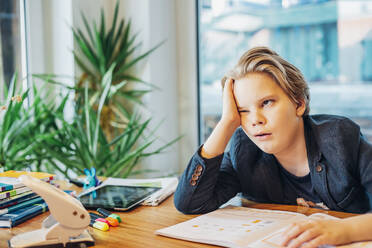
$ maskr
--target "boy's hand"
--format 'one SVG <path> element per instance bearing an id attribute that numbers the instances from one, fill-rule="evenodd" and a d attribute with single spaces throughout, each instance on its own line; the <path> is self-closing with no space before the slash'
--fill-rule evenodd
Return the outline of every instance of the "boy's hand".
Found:
<path id="1" fill-rule="evenodd" d="M 234 82 L 233 79 L 228 79 L 224 87 L 223 92 L 223 107 L 221 121 L 222 122 L 228 125 L 232 125 L 232 128 L 237 129 L 240 125 L 240 115 L 237 109 L 237 107 L 235 99 L 233 92 L 233 86 Z"/>
<path id="2" fill-rule="evenodd" d="M 295 248 L 299 247 L 304 248 L 316 248 L 321 245 L 335 245 L 348 243 L 353 241 L 349 239 L 347 224 L 340 220 L 309 220 L 291 224 L 284 232 L 283 240 L 281 244 L 282 246 L 290 248 Z"/>
<path id="3" fill-rule="evenodd" d="M 240 125 L 240 116 L 238 112 L 233 92 L 233 80 L 229 79 L 225 84 L 223 91 L 223 107 L 221 120 L 219 121 L 209 137 L 205 143 L 202 147 L 201 152 L 201 156 L 204 158 L 212 158 L 223 153 L 231 137 L 235 131 Z"/>

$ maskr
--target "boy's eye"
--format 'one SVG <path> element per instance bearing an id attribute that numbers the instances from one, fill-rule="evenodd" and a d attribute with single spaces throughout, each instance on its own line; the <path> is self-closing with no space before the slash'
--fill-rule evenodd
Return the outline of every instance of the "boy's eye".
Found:
<path id="1" fill-rule="evenodd" d="M 248 113 L 250 111 L 246 110 L 241 110 L 237 111 L 241 114 L 244 113 Z"/>
<path id="2" fill-rule="evenodd" d="M 266 100 L 262 102 L 262 106 L 266 106 L 270 105 L 275 101 L 271 99 L 267 99 L 269 100 Z"/>

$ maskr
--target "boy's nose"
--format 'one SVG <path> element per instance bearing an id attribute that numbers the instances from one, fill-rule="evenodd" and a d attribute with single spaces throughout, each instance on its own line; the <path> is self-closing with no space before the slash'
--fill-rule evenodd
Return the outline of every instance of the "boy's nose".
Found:
<path id="1" fill-rule="evenodd" d="M 251 120 L 252 126 L 263 125 L 265 123 L 265 119 L 261 114 L 257 112 L 253 112 L 251 118 L 252 118 Z"/>
<path id="2" fill-rule="evenodd" d="M 263 124 L 263 121 L 256 121 L 258 122 L 254 122 L 253 121 L 252 126 L 261 125 Z"/>

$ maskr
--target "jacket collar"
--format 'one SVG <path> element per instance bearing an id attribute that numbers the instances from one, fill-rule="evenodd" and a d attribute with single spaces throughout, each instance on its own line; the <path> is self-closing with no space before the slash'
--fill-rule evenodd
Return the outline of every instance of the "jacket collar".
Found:
<path id="1" fill-rule="evenodd" d="M 303 117 L 304 125 L 304 132 L 306 145 L 308 161 L 310 171 L 314 171 L 316 166 L 321 159 L 322 155 L 317 142 L 313 133 L 311 120 L 309 116 L 305 116 Z"/>
<path id="2" fill-rule="evenodd" d="M 265 179 L 266 180 L 271 183 L 266 183 L 266 191 L 270 200 L 276 203 L 280 203 L 283 202 L 284 195 L 283 190 L 282 183 L 280 179 L 279 165 L 274 155 L 265 153 L 262 153 L 264 165 L 262 167 L 264 171 Z M 321 159 L 322 155 L 314 135 L 313 136 L 311 125 L 311 121 L 308 116 L 303 116 L 304 124 L 304 131 L 307 153 L 310 172 L 312 175 L 316 170 L 316 166 Z"/>

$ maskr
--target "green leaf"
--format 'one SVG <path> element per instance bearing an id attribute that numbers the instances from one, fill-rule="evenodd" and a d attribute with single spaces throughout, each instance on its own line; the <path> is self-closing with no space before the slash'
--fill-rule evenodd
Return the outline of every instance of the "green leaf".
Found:
<path id="1" fill-rule="evenodd" d="M 128 127 L 124 132 L 114 138 L 107 146 L 109 147 L 114 145 L 119 142 L 124 138 L 130 133 L 134 131 L 135 129 L 136 128 Z"/>
<path id="2" fill-rule="evenodd" d="M 151 119 L 149 119 L 144 122 L 144 123 L 140 125 L 138 130 L 134 137 L 133 137 L 131 141 L 129 141 L 126 145 L 121 151 L 128 150 L 137 142 L 139 138 L 142 134 L 144 130 L 145 130 Z"/>
<path id="3" fill-rule="evenodd" d="M 116 43 L 112 43 L 112 40 L 115 33 L 116 24 L 117 20 L 119 3 L 117 0 L 114 12 L 114 16 L 112 22 L 112 26 L 108 34 L 105 42 L 106 44 L 106 55 L 108 59 L 106 60 L 111 62 L 112 52 L 113 52 L 116 45 Z"/>
<path id="4" fill-rule="evenodd" d="M 94 61 L 98 61 L 97 56 L 95 53 L 95 52 L 91 46 L 89 41 L 87 39 L 83 34 L 81 30 L 79 29 L 77 29 L 77 33 L 79 36 L 79 37 L 85 45 L 87 49 L 91 56 L 92 57 L 94 58 Z M 98 66 L 98 64 L 94 64 L 96 65 L 97 68 Z"/>
<path id="5" fill-rule="evenodd" d="M 121 74 L 122 75 L 116 74 L 113 80 L 113 81 L 117 81 L 128 80 L 138 82 L 150 87 L 153 89 L 157 89 L 160 90 L 160 88 L 159 87 L 155 85 L 144 81 L 138 78 L 131 75 Z"/>
<path id="6" fill-rule="evenodd" d="M 137 33 L 133 35 L 129 41 L 123 39 L 121 45 L 120 43 L 119 51 L 114 61 L 117 65 L 116 71 L 118 71 L 120 67 L 124 66 L 123 65 L 127 60 L 130 55 L 137 49 L 142 45 L 140 44 L 138 44 L 133 47 L 131 47 L 133 44 L 138 34 L 139 33 Z"/>
<path id="7" fill-rule="evenodd" d="M 105 58 L 103 49 L 102 42 L 99 32 L 98 32 L 96 27 L 94 24 L 95 43 L 95 45 L 96 51 L 97 49 L 99 64 L 98 62 L 99 67 L 98 68 L 100 72 L 100 74 L 104 75 L 106 71 L 105 64 Z"/>
<path id="8" fill-rule="evenodd" d="M 127 99 L 140 105 L 143 105 L 143 103 L 140 98 L 136 96 L 130 91 L 126 91 L 124 92 L 118 92 L 118 96 L 119 95 Z"/>
<path id="9" fill-rule="evenodd" d="M 88 85 L 87 82 L 85 86 L 84 97 L 84 108 L 85 118 L 87 130 L 87 134 L 88 144 L 90 148 L 90 150 L 93 150 L 93 145 L 91 137 L 91 134 L 90 121 L 88 101 Z"/>
<path id="10" fill-rule="evenodd" d="M 124 165 L 134 159 L 141 156 L 142 152 L 153 143 L 153 141 L 151 142 L 145 143 L 145 144 L 141 146 L 133 152 L 127 156 L 125 157 L 124 157 L 112 165 L 110 167 L 105 176 L 113 176 L 117 175 L 121 172 L 120 170 L 120 166 Z"/>
<path id="11" fill-rule="evenodd" d="M 113 64 L 108 71 L 104 76 L 102 80 L 102 85 L 105 87 L 103 92 L 100 98 L 99 104 L 97 112 L 97 122 L 95 128 L 94 138 L 93 149 L 93 154 L 95 155 L 97 152 L 98 131 L 98 130 L 100 126 L 99 125 L 101 111 L 109 91 L 111 86 L 112 78 L 112 73 L 115 66 L 115 64 Z"/>
<path id="12" fill-rule="evenodd" d="M 114 96 L 120 89 L 126 85 L 127 85 L 128 82 L 127 81 L 123 81 L 118 84 L 111 86 L 109 93 L 108 98 L 112 98 L 112 96 Z"/>
<path id="13" fill-rule="evenodd" d="M 105 37 L 105 18 L 104 13 L 102 7 L 101 10 L 101 20 L 100 33 L 100 37 L 103 38 Z M 101 41 L 104 41 L 104 39 L 101 39 Z"/>
<path id="14" fill-rule="evenodd" d="M 154 51 L 165 42 L 163 41 L 148 51 L 132 60 L 131 62 L 125 64 L 121 67 L 120 68 L 117 72 L 117 74 L 119 74 L 127 70 L 137 63 L 139 61 L 145 58 L 151 53 Z"/>
<path id="15" fill-rule="evenodd" d="M 79 47 L 83 53 L 92 65 L 96 68 L 100 68 L 100 54 L 98 54 L 98 58 L 93 52 L 92 54 L 87 45 L 77 34 L 75 30 L 73 30 L 74 37 Z"/>
<path id="16" fill-rule="evenodd" d="M 152 154 L 161 152 L 165 149 L 169 147 L 184 137 L 182 136 L 180 136 L 176 138 L 167 143 L 154 151 L 153 153 L 146 154 L 146 156 L 152 155 Z"/>
<path id="17" fill-rule="evenodd" d="M 76 62 L 80 68 L 80 69 L 86 73 L 93 79 L 95 79 L 97 76 L 89 69 L 88 68 L 80 58 L 79 58 L 75 52 L 73 52 L 74 58 Z"/>
<path id="18" fill-rule="evenodd" d="M 81 14 L 86 30 L 88 33 L 90 40 L 92 41 L 94 40 L 91 29 L 90 28 L 87 20 L 84 14 L 81 12 Z"/>
<path id="19" fill-rule="evenodd" d="M 78 90 L 78 88 L 76 87 L 72 87 L 65 84 L 66 83 L 59 82 L 53 79 L 54 78 L 57 76 L 50 74 L 33 74 L 33 77 L 38 78 L 48 83 L 54 84 L 57 85 L 62 86 L 70 90 Z"/>
<path id="20" fill-rule="evenodd" d="M 8 94 L 7 103 L 10 104 L 8 103 L 12 100 L 11 99 L 15 94 L 16 87 L 15 84 L 16 83 L 18 74 L 16 72 L 12 77 L 11 81 L 9 85 Z"/>
<path id="21" fill-rule="evenodd" d="M 124 27 L 124 35 L 123 35 L 121 40 L 120 42 L 119 51 L 126 50 L 128 50 L 128 47 L 127 46 L 130 32 L 131 26 L 131 21 L 130 19 Z M 135 34 L 134 36 L 136 36 Z"/>
<path id="22" fill-rule="evenodd" d="M 112 46 L 113 49 L 117 46 L 118 42 L 118 41 L 120 38 L 123 31 L 123 28 L 125 23 L 124 19 L 120 21 L 120 24 L 118 29 L 115 36 L 115 33 L 114 36 L 112 44 L 114 44 L 113 48 Z M 111 58 L 110 63 L 114 62 L 113 61 Z"/>

